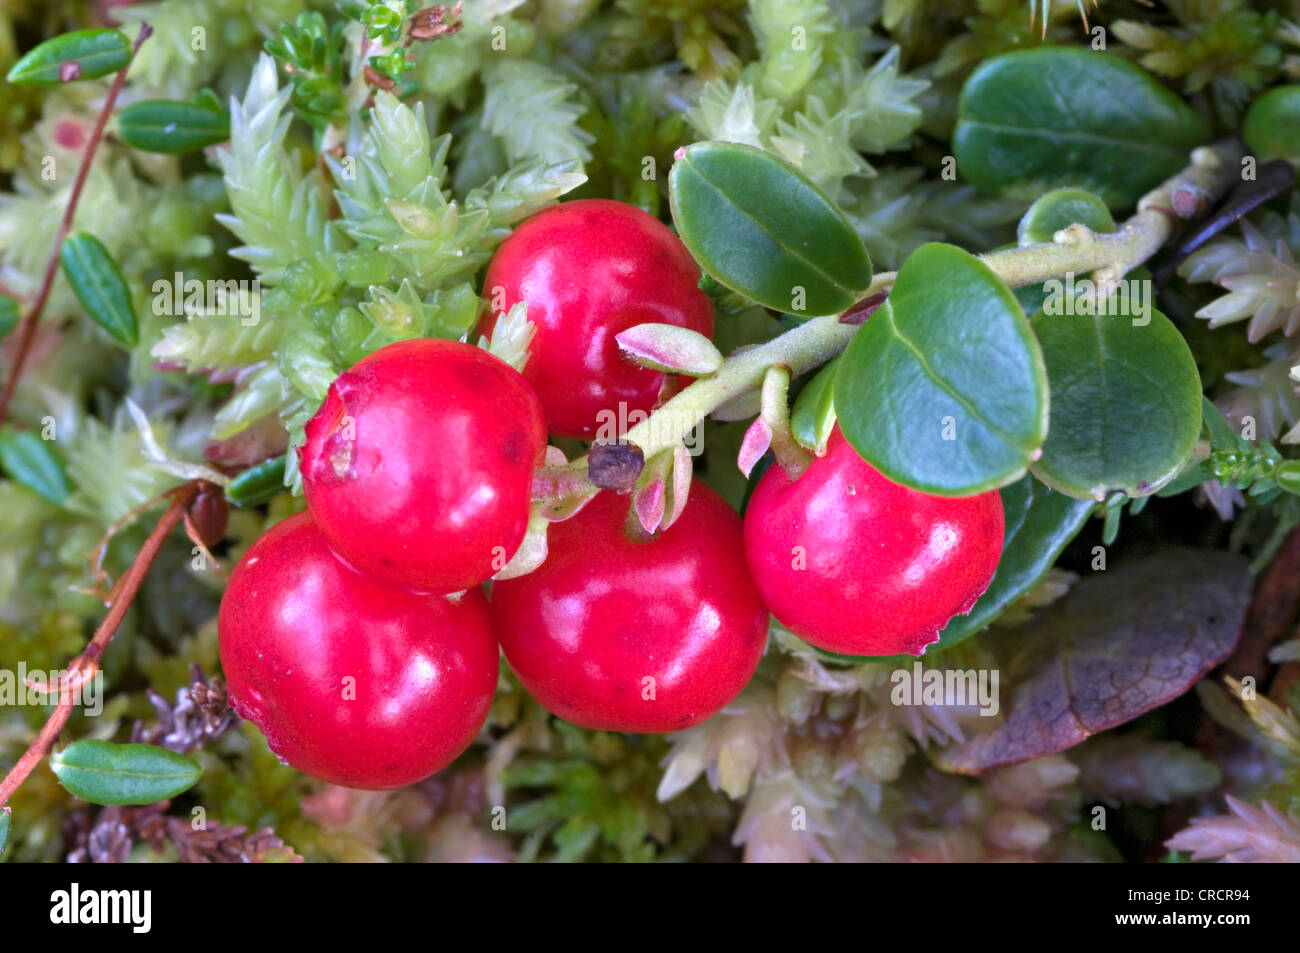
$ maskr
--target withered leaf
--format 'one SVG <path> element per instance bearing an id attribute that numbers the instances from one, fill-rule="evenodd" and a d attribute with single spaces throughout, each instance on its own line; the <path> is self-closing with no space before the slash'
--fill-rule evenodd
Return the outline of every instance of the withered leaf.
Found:
<path id="1" fill-rule="evenodd" d="M 1065 750 L 1096 733 L 1124 723 L 1183 694 L 1205 674 L 1230 654 L 1239 637 L 1252 590 L 1245 558 L 1221 551 L 1175 549 L 1100 572 L 1079 582 L 1065 598 L 1024 630 L 1024 640 L 1002 672 L 1001 684 L 1010 688 L 1010 697 L 1001 699 L 1005 718 L 997 726 L 941 753 L 937 761 L 943 769 L 967 775 Z"/>

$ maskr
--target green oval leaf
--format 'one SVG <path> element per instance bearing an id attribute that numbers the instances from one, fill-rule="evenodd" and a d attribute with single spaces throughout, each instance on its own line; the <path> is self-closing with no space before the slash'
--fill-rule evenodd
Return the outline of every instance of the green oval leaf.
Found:
<path id="1" fill-rule="evenodd" d="M 203 105 L 172 100 L 146 100 L 128 106 L 118 115 L 117 130 L 122 140 L 132 147 L 146 151 L 171 154 L 185 153 L 222 142 L 229 138 L 229 119 L 222 111 Z"/>
<path id="2" fill-rule="evenodd" d="M 1247 145 L 1255 155 L 1263 159 L 1284 158 L 1294 161 L 1300 159 L 1300 85 L 1286 85 L 1270 89 L 1256 99 L 1245 116 L 1242 135 Z"/>
<path id="3" fill-rule="evenodd" d="M 20 309 L 18 304 L 13 298 L 6 295 L 0 295 L 0 338 L 4 337 L 16 328 L 20 318 Z"/>
<path id="4" fill-rule="evenodd" d="M 1036 476 L 1059 491 L 1081 498 L 1102 499 L 1115 489 L 1136 497 L 1151 494 L 1175 477 L 1189 458 L 1202 425 L 1202 394 L 1195 360 L 1183 337 L 1166 317 L 1152 308 L 1144 312 L 1133 299 L 1110 298 L 1106 307 L 1116 315 L 1071 314 L 1090 301 L 1065 293 L 1064 308 L 1048 305 L 1062 314 L 1037 313 L 1031 323 L 1041 345 L 1052 390 L 1050 429 L 1041 459 L 1032 466 Z"/>
<path id="5" fill-rule="evenodd" d="M 1021 247 L 1053 241 L 1054 234 L 1072 224 L 1083 224 L 1095 232 L 1114 232 L 1115 223 L 1105 203 L 1097 195 L 1082 189 L 1066 188 L 1051 191 L 1034 201 L 1018 224 L 1018 242 Z"/>
<path id="6" fill-rule="evenodd" d="M 138 329 L 129 291 L 119 270 L 103 245 L 92 234 L 78 233 L 67 238 L 60 249 L 60 261 L 65 275 L 73 290 L 90 317 L 116 340 L 129 348 L 138 344 Z"/>
<path id="7" fill-rule="evenodd" d="M 114 744 L 99 740 L 89 740 L 75 743 L 51 756 L 51 767 L 65 789 L 80 799 L 103 805 L 144 805 L 171 798 L 193 787 L 203 771 L 193 760 L 158 746 L 142 744 Z"/>
<path id="8" fill-rule="evenodd" d="M 833 397 L 833 380 L 840 358 L 836 358 L 822 367 L 800 392 L 791 410 L 791 429 L 796 440 L 808 449 L 819 452 L 824 451 L 836 421 Z"/>
<path id="9" fill-rule="evenodd" d="M 262 462 L 244 471 L 232 479 L 226 491 L 227 499 L 241 507 L 253 507 L 268 502 L 286 489 L 285 482 L 286 455 L 281 455 Z"/>
<path id="10" fill-rule="evenodd" d="M 933 242 L 920 247 L 905 260 L 888 299 L 854 337 L 841 360 L 834 382 L 834 403 L 842 432 L 862 457 L 892 481 L 936 495 L 963 496 L 1006 485 L 1022 477 L 1047 434 L 1047 384 L 1042 355 L 1017 300 L 988 267 L 962 249 Z"/>
<path id="11" fill-rule="evenodd" d="M 89 29 L 66 33 L 42 43 L 23 56 L 8 72 L 7 81 L 18 84 L 38 85 L 97 78 L 119 71 L 129 63 L 131 56 L 131 43 L 124 34 L 114 29 Z"/>
<path id="12" fill-rule="evenodd" d="M 704 142 L 692 145 L 680 154 L 669 175 L 671 209 L 680 237 L 706 273 L 725 286 L 773 310 L 809 317 L 843 312 L 861 298 L 873 275 L 865 246 L 839 209 L 803 174 L 767 152 L 734 143 Z"/>
<path id="13" fill-rule="evenodd" d="M 0 465 L 11 479 L 57 506 L 63 506 L 72 492 L 62 464 L 52 449 L 51 442 L 43 440 L 37 433 L 6 428 L 0 432 Z"/>
<path id="14" fill-rule="evenodd" d="M 1126 207 L 1186 165 L 1189 151 L 1209 138 L 1207 126 L 1192 108 L 1138 67 L 1111 54 L 1079 48 L 1043 47 L 1001 55 L 984 63 L 968 78 L 961 94 L 953 146 L 960 174 L 980 189 L 1031 200 L 1049 189 L 1071 185 L 1094 191 L 1111 207 Z"/>
<path id="15" fill-rule="evenodd" d="M 6 807 L 0 808 L 0 857 L 4 854 L 10 827 L 10 808 Z"/>
<path id="16" fill-rule="evenodd" d="M 939 642 L 927 648 L 927 656 L 957 644 L 985 628 L 1016 600 L 1031 589 L 1051 567 L 1064 548 L 1082 528 L 1094 506 L 1091 501 L 1077 499 L 1052 490 L 1030 474 L 1001 490 L 1005 521 L 1003 550 L 996 573 L 989 587 L 967 615 L 954 617 L 941 632 Z"/>

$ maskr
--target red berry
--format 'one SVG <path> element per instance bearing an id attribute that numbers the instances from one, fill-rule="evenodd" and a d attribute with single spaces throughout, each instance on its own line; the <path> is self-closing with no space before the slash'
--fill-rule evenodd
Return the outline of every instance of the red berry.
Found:
<path id="1" fill-rule="evenodd" d="M 498 650 L 485 597 L 477 587 L 454 599 L 380 585 L 344 565 L 330 550 L 308 514 L 301 513 L 276 525 L 253 544 L 233 571 L 219 614 L 220 655 L 234 710 L 263 731 L 273 752 L 296 768 L 329 783 L 364 789 L 390 789 L 419 781 L 447 765 L 467 747 L 486 719 L 498 678 Z"/>
<path id="2" fill-rule="evenodd" d="M 537 330 L 523 374 L 536 389 L 552 433 L 588 440 L 620 433 L 655 406 L 665 385 L 665 373 L 631 364 L 620 352 L 614 336 L 641 323 L 669 323 L 713 336 L 712 302 L 698 287 L 701 272 L 688 251 L 668 227 L 640 209 L 613 200 L 593 199 L 565 203 L 529 218 L 503 243 L 490 264 L 483 287 L 494 311 L 484 322 L 488 334 L 501 313 L 522 300 L 528 303 L 528 317 Z"/>
<path id="3" fill-rule="evenodd" d="M 815 460 L 802 476 L 792 482 L 778 465 L 768 468 L 753 492 L 745 516 L 745 545 L 750 569 L 766 605 L 783 624 L 814 645 L 832 652 L 859 655 L 920 654 L 954 615 L 968 612 L 992 580 L 1003 548 L 1004 519 L 1000 496 L 993 491 L 966 498 L 939 498 L 891 483 L 860 457 L 836 429 L 824 457 Z"/>
<path id="4" fill-rule="evenodd" d="M 583 727 L 630 732 L 664 732 L 684 729 L 711 716 L 736 697 L 752 676 L 765 647 L 768 617 L 744 565 L 741 520 L 718 495 L 697 481 L 680 520 L 648 542 L 631 541 L 623 531 L 629 498 L 603 491 L 577 515 L 549 528 L 549 556 L 539 569 L 527 575 L 493 584 L 493 612 L 508 662 L 533 697 L 550 712 Z"/>
<path id="5" fill-rule="evenodd" d="M 481 583 L 503 567 L 522 542 L 528 523 L 534 470 L 544 457 L 547 436 L 540 406 L 529 384 L 511 367 L 481 349 L 451 340 L 416 339 L 392 344 L 366 357 L 334 382 L 320 411 L 308 423 L 300 458 L 306 502 L 322 533 L 349 564 L 381 581 L 430 592 L 453 593 Z"/>

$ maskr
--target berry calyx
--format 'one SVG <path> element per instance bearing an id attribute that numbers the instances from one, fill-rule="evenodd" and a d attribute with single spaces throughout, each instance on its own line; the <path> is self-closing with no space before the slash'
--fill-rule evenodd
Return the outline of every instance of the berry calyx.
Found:
<path id="1" fill-rule="evenodd" d="M 624 532 L 629 499 L 605 490 L 576 515 L 549 528 L 548 558 L 536 572 L 493 585 L 492 609 L 507 660 L 528 691 L 546 710 L 582 727 L 629 732 L 665 732 L 683 729 L 705 720 L 735 698 L 753 675 L 765 647 L 769 619 L 744 564 L 741 520 L 715 492 L 697 481 L 679 521 L 647 542 L 632 541 Z"/>
<path id="2" fill-rule="evenodd" d="M 318 779 L 347 787 L 382 790 L 414 783 L 443 768 L 467 747 L 486 719 L 498 678 L 498 650 L 485 597 L 476 587 L 453 599 L 381 585 L 347 567 L 331 551 L 306 512 L 282 521 L 257 540 L 234 568 L 219 614 L 220 656 L 234 710 L 262 730 L 273 752 L 292 766 Z"/>
<path id="3" fill-rule="evenodd" d="M 615 335 L 640 323 L 665 323 L 713 336 L 712 302 L 698 287 L 701 272 L 691 255 L 667 226 L 640 209 L 612 200 L 592 199 L 564 203 L 528 218 L 500 247 L 489 266 L 482 291 L 492 307 L 482 332 L 490 334 L 498 318 L 520 300 L 527 302 L 528 318 L 537 329 L 524 375 L 538 392 L 551 433 L 582 439 L 613 439 L 651 412 L 668 383 L 664 372 L 633 365 L 619 350 Z"/>
<path id="4" fill-rule="evenodd" d="M 546 434 L 541 408 L 530 386 L 514 369 L 481 349 L 455 341 L 419 339 L 390 344 L 362 360 L 335 380 L 320 411 L 308 423 L 300 457 L 306 503 L 322 533 L 348 564 L 380 581 L 435 593 L 456 592 L 481 583 L 503 567 L 519 547 L 527 530 L 534 468 L 545 458 Z"/>
<path id="5" fill-rule="evenodd" d="M 766 605 L 781 623 L 812 644 L 827 651 L 855 655 L 921 654 L 953 616 L 968 612 L 990 584 L 1000 559 L 1004 533 L 1004 516 L 1000 496 L 995 490 L 964 499 L 933 496 L 890 482 L 857 454 L 836 428 L 830 439 L 826 455 L 815 461 L 794 481 L 777 465 L 764 472 L 752 495 L 745 516 L 745 549 L 751 573 Z"/>

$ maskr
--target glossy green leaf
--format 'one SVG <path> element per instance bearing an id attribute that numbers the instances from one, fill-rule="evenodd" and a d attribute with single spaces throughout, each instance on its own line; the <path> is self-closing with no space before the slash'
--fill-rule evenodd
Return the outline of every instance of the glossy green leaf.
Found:
<path id="1" fill-rule="evenodd" d="M 93 79 L 117 72 L 129 63 L 131 55 L 131 45 L 124 33 L 114 29 L 89 29 L 66 33 L 42 43 L 23 56 L 9 71 L 7 79 L 11 83 L 44 85 L 81 79 Z"/>
<path id="2" fill-rule="evenodd" d="M 1211 444 L 1231 444 L 1238 436 L 1220 410 L 1209 398 L 1202 395 L 1201 404 L 1203 425 L 1207 436 Z"/>
<path id="3" fill-rule="evenodd" d="M 1023 286 L 1013 289 L 1014 295 L 1023 312 L 1028 315 L 1034 313 L 1042 308 L 1047 296 L 1046 292 L 1042 284 Z"/>
<path id="4" fill-rule="evenodd" d="M 730 289 L 774 310 L 808 317 L 842 312 L 860 299 L 871 280 L 871 264 L 863 243 L 839 209 L 801 173 L 769 153 L 734 143 L 704 142 L 690 146 L 678 158 L 669 175 L 672 214 L 681 238 L 706 273 Z"/>
<path id="5" fill-rule="evenodd" d="M 1300 162 L 1300 85 L 1286 85 L 1269 89 L 1256 99 L 1245 116 L 1242 135 L 1251 152 L 1261 159 L 1282 158 Z"/>
<path id="6" fill-rule="evenodd" d="M 88 233 L 78 233 L 65 240 L 60 250 L 60 260 L 65 276 L 76 295 L 90 317 L 116 340 L 127 347 L 134 347 L 138 342 L 138 328 L 129 290 L 116 264 L 98 239 Z"/>
<path id="7" fill-rule="evenodd" d="M 0 431 L 0 466 L 12 480 L 52 503 L 62 507 L 72 491 L 62 464 L 53 451 L 52 442 L 44 440 L 36 433 L 31 431 L 19 431 L 10 427 Z"/>
<path id="8" fill-rule="evenodd" d="M 1156 494 L 1160 497 L 1174 496 L 1192 489 L 1207 481 L 1217 479 L 1208 459 L 1201 459 L 1194 462 L 1189 460 L 1174 478 L 1160 488 Z M 1209 444 L 1231 445 L 1240 439 L 1219 410 L 1208 397 L 1203 396 L 1201 401 L 1203 421 L 1201 437 L 1206 438 Z"/>
<path id="9" fill-rule="evenodd" d="M 1193 489 L 1205 482 L 1214 478 L 1214 473 L 1207 460 L 1201 460 L 1187 466 L 1172 480 L 1161 488 L 1156 495 L 1160 497 L 1168 497 L 1175 496 Z"/>
<path id="10" fill-rule="evenodd" d="M 146 151 L 171 154 L 185 153 L 222 142 L 229 138 L 229 117 L 218 108 L 214 109 L 208 103 L 191 103 L 173 100 L 146 100 L 125 107 L 118 116 L 118 134 L 129 146 Z"/>
<path id="11" fill-rule="evenodd" d="M 144 805 L 171 798 L 193 787 L 203 771 L 193 760 L 159 746 L 142 744 L 115 744 L 99 740 L 88 740 L 75 743 L 51 756 L 51 767 L 65 789 L 80 799 L 103 805 Z"/>
<path id="12" fill-rule="evenodd" d="M 1190 150 L 1207 140 L 1208 130 L 1198 113 L 1144 71 L 1112 53 L 1076 48 L 1043 47 L 1005 54 L 985 62 L 968 78 L 961 94 L 953 145 L 960 175 L 980 189 L 1032 200 L 1048 189 L 1070 186 L 1094 191 L 1111 207 L 1126 207 L 1187 164 Z"/>
<path id="13" fill-rule="evenodd" d="M 6 337 L 16 327 L 20 319 L 20 309 L 18 303 L 9 296 L 0 294 L 0 338 Z"/>
<path id="14" fill-rule="evenodd" d="M 1117 490 L 1136 497 L 1153 493 L 1177 475 L 1191 454 L 1202 423 L 1200 378 L 1190 349 L 1173 324 L 1152 307 L 1144 313 L 1130 301 L 1127 309 L 1114 297 L 1108 305 L 1119 314 L 1105 315 L 1037 313 L 1031 322 L 1041 344 L 1052 391 L 1050 430 L 1041 459 L 1034 464 L 1033 472 L 1048 485 L 1075 497 L 1100 499 Z"/>
<path id="15" fill-rule="evenodd" d="M 1094 194 L 1083 189 L 1065 188 L 1048 192 L 1033 202 L 1018 225 L 1018 241 L 1020 246 L 1051 242 L 1055 233 L 1073 224 L 1083 224 L 1095 232 L 1111 232 L 1115 230 L 1115 223 L 1105 203 Z"/>
<path id="16" fill-rule="evenodd" d="M 282 455 L 262 462 L 244 471 L 234 478 L 227 488 L 226 495 L 230 501 L 241 507 L 253 507 L 268 502 L 286 489 L 284 481 L 285 477 L 286 457 Z"/>
<path id="17" fill-rule="evenodd" d="M 1002 486 L 1021 478 L 1047 434 L 1047 384 L 1042 355 L 1016 298 L 985 264 L 955 246 L 933 243 L 921 246 L 905 260 L 888 299 L 854 337 L 841 360 L 834 382 L 834 403 L 841 430 L 860 455 L 894 482 L 937 495 L 963 496 Z"/>
<path id="18" fill-rule="evenodd" d="M 836 422 L 836 416 L 833 399 L 833 380 L 840 358 L 836 358 L 821 368 L 818 372 L 804 387 L 796 399 L 791 411 L 791 427 L 793 435 L 798 442 L 810 450 L 819 451 L 825 448 Z"/>
<path id="19" fill-rule="evenodd" d="M 1030 590 L 1051 567 L 1064 548 L 1082 528 L 1093 508 L 1091 501 L 1077 499 L 1052 490 L 1030 475 L 1001 490 L 1005 521 L 1004 546 L 996 573 L 989 587 L 967 615 L 954 617 L 940 633 L 940 642 L 926 649 L 927 655 L 949 648 L 985 628 L 1016 600 Z"/>

